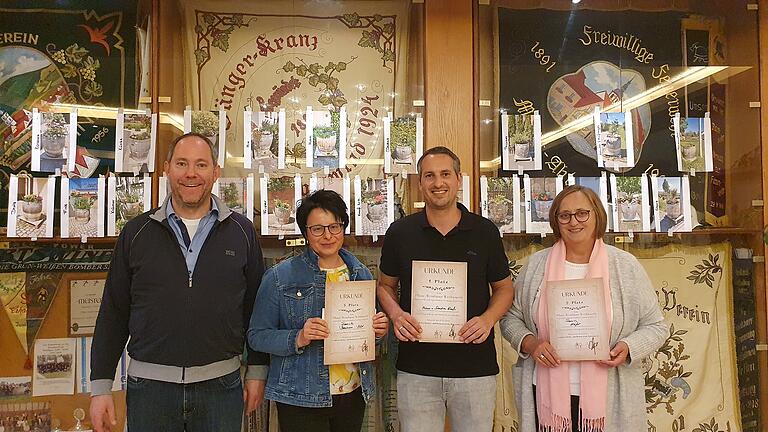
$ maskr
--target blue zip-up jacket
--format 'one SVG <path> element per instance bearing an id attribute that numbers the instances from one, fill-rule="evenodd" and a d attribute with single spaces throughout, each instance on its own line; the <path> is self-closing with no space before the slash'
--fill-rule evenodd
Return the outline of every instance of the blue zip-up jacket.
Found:
<path id="1" fill-rule="evenodd" d="M 320 270 L 316 253 L 308 246 L 302 254 L 286 260 L 267 270 L 258 293 L 248 332 L 248 342 L 254 349 L 271 355 L 265 395 L 267 399 L 291 405 L 314 408 L 332 406 L 332 398 L 330 392 L 329 367 L 323 364 L 323 341 L 313 341 L 307 346 L 297 349 L 296 339 L 306 320 L 313 317 L 320 317 L 325 301 L 326 272 Z M 342 249 L 338 252 L 350 271 L 350 280 L 372 280 L 371 272 L 352 254 Z M 375 390 L 374 362 L 359 363 L 363 397 L 367 404 Z"/>
<path id="2" fill-rule="evenodd" d="M 118 361 L 129 336 L 128 353 L 132 358 L 143 362 L 184 368 L 202 366 L 229 359 L 242 354 L 253 304 L 264 270 L 262 253 L 252 222 L 242 215 L 228 209 L 223 202 L 214 197 L 220 213 L 203 245 L 191 279 L 177 239 L 166 217 L 167 199 L 163 206 L 138 216 L 127 223 L 118 238 L 106 282 L 92 343 L 91 380 L 113 379 Z M 265 379 L 269 357 L 248 348 L 248 364 L 256 367 L 250 377 Z"/>

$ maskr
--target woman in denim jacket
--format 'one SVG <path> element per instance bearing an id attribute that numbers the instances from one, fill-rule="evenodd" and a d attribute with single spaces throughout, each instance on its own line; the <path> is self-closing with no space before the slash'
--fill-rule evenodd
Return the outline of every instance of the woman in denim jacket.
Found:
<path id="1" fill-rule="evenodd" d="M 303 199 L 296 212 L 296 220 L 309 246 L 302 254 L 286 260 L 269 269 L 264 275 L 255 303 L 248 333 L 248 341 L 254 350 L 271 354 L 271 360 L 265 397 L 276 402 L 281 431 L 359 431 L 362 424 L 365 406 L 375 392 L 375 378 L 373 362 L 325 366 L 323 359 L 323 340 L 330 334 L 327 322 L 320 318 L 325 301 L 325 282 L 352 280 L 372 280 L 372 274 L 355 256 L 341 248 L 344 240 L 344 230 L 349 223 L 346 204 L 337 193 L 329 190 L 319 190 Z M 382 311 L 374 315 L 373 324 L 375 335 L 380 338 L 387 332 L 388 320 Z"/>

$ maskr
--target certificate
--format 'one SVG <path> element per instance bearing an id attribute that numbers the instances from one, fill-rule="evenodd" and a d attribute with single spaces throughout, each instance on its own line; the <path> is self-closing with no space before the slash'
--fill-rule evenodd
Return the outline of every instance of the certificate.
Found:
<path id="1" fill-rule="evenodd" d="M 101 279 L 95 279 L 91 280 L 72 280 L 70 283 L 70 317 L 69 330 L 70 336 L 89 336 L 93 334 L 99 310 L 105 284 L 105 280 Z"/>
<path id="2" fill-rule="evenodd" d="M 605 298 L 602 278 L 590 278 L 547 282 L 547 301 L 550 342 L 557 352 L 560 359 L 567 361 L 596 360 L 610 360 L 608 327 L 605 306 Z"/>
<path id="3" fill-rule="evenodd" d="M 375 299 L 376 281 L 362 281 L 332 282 L 326 285 L 325 302 L 325 318 L 329 327 L 329 335 L 324 342 L 324 365 L 364 362 L 375 360 L 375 334 L 373 328 L 373 317 L 375 313 Z"/>
<path id="4" fill-rule="evenodd" d="M 452 343 L 462 343 L 457 334 L 467 320 L 467 262 L 412 261 L 411 315 L 420 323 L 422 330 L 421 342 Z"/>

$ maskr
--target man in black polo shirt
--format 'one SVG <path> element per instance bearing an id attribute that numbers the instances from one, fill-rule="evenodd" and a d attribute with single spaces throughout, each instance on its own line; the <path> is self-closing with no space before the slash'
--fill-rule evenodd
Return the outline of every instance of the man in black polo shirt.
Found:
<path id="1" fill-rule="evenodd" d="M 406 432 L 443 431 L 447 409 L 453 431 L 491 431 L 493 423 L 498 367 L 493 339 L 493 326 L 511 306 L 514 293 L 506 256 L 497 228 L 491 221 L 468 211 L 456 198 L 460 181 L 460 161 L 452 151 L 444 147 L 428 149 L 418 162 L 419 184 L 426 204 L 425 211 L 408 216 L 392 224 L 386 234 L 382 251 L 377 289 L 377 297 L 393 324 L 395 335 L 400 341 L 397 368 L 398 411 L 402 430 Z M 412 264 L 413 260 L 467 262 L 467 322 L 458 333 L 462 343 L 419 343 L 422 329 L 419 322 L 411 315 Z"/>

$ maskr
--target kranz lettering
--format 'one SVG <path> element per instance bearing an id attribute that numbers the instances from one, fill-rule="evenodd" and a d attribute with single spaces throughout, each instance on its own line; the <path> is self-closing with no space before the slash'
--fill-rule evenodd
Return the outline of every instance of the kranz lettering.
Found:
<path id="1" fill-rule="evenodd" d="M 237 63 L 234 68 L 227 77 L 227 84 L 224 84 L 220 93 L 220 99 L 215 100 L 219 107 L 226 110 L 231 110 L 235 96 L 235 91 L 244 88 L 246 84 L 246 76 L 249 68 L 256 66 L 255 60 L 259 57 L 265 57 L 283 50 L 287 48 L 291 49 L 296 48 L 308 48 L 310 52 L 317 50 L 319 40 L 317 35 L 298 34 L 299 35 L 290 35 L 284 38 L 280 37 L 268 39 L 263 35 L 258 36 L 255 41 L 256 48 L 252 54 L 248 54 L 241 58 L 241 62 Z"/>

